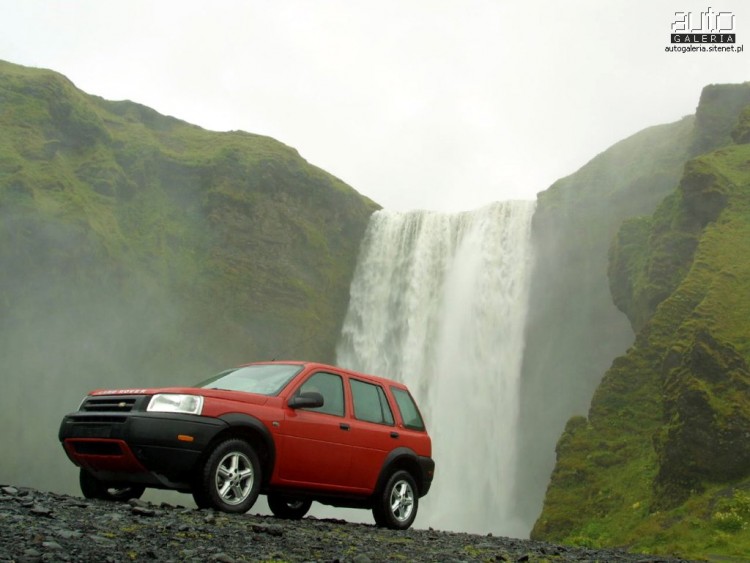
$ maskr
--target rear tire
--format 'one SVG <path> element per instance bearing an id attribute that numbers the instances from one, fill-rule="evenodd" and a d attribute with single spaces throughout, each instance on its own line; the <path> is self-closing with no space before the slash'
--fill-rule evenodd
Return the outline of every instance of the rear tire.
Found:
<path id="1" fill-rule="evenodd" d="M 312 504 L 312 500 L 297 499 L 276 493 L 269 493 L 267 496 L 268 505 L 273 514 L 278 518 L 295 520 L 303 518 L 309 510 Z"/>
<path id="2" fill-rule="evenodd" d="M 194 499 L 199 507 L 204 508 L 212 507 L 223 512 L 236 513 L 243 513 L 248 511 L 256 501 L 259 493 L 262 476 L 259 458 L 250 444 L 240 439 L 230 439 L 217 445 L 206 459 L 199 472 L 193 494 Z"/>
<path id="3" fill-rule="evenodd" d="M 97 499 L 118 502 L 125 502 L 131 499 L 137 499 L 141 497 L 145 491 L 145 487 L 141 485 L 116 483 L 108 483 L 99 480 L 89 472 L 81 468 L 79 474 L 79 483 L 83 496 L 88 499 Z"/>
<path id="4" fill-rule="evenodd" d="M 381 527 L 400 530 L 407 530 L 415 520 L 418 509 L 418 491 L 414 480 L 410 473 L 404 470 L 397 470 L 389 477 L 384 487 L 375 497 L 372 511 L 376 524 Z"/>

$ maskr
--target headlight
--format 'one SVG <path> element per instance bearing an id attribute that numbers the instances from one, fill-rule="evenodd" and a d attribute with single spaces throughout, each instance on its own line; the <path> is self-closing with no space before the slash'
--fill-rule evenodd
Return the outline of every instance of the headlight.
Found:
<path id="1" fill-rule="evenodd" d="M 151 399 L 147 407 L 147 411 L 154 412 L 169 412 L 193 414 L 201 414 L 203 403 L 203 397 L 199 395 L 169 394 L 156 394 Z"/>

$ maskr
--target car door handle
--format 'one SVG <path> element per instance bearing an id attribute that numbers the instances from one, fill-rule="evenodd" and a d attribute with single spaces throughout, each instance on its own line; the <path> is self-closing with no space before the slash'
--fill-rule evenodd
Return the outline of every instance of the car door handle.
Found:
<path id="1" fill-rule="evenodd" d="M 347 431 L 350 429 L 350 425 L 347 423 L 340 423 L 340 429 L 346 431 Z"/>
<path id="2" fill-rule="evenodd" d="M 391 432 L 390 433 L 390 437 L 396 439 L 399 437 L 399 433 L 394 431 L 393 431 Z"/>

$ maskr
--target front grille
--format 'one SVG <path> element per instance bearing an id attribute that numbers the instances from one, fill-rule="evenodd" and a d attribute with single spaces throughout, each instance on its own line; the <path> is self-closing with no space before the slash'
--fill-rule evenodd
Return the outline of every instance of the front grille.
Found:
<path id="1" fill-rule="evenodd" d="M 120 437 L 124 430 L 127 419 L 127 415 L 111 415 L 107 416 L 83 414 L 75 414 L 66 416 L 63 424 L 65 436 L 71 438 L 111 438 Z"/>
<path id="2" fill-rule="evenodd" d="M 67 417 L 72 422 L 78 424 L 103 424 L 107 425 L 114 424 L 124 424 L 127 420 L 127 416 L 121 415 L 100 415 L 96 414 L 92 415 L 88 414 L 72 414 Z"/>
<path id="3" fill-rule="evenodd" d="M 93 396 L 87 398 L 82 405 L 80 410 L 86 412 L 116 412 L 118 413 L 131 412 L 136 405 L 139 398 L 138 396 Z"/>

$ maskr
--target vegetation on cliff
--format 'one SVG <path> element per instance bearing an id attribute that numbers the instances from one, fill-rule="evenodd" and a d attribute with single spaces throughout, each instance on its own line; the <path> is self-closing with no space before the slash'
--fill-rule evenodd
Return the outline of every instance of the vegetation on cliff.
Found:
<path id="1" fill-rule="evenodd" d="M 542 512 L 531 537 L 588 545 L 620 545 L 639 551 L 668 552 L 697 557 L 716 555 L 743 557 L 750 553 L 750 373 L 750 295 L 746 289 L 750 273 L 750 144 L 728 145 L 687 162 L 677 190 L 666 198 L 652 216 L 625 221 L 611 247 L 609 271 L 613 297 L 637 331 L 634 346 L 613 362 L 594 395 L 588 417 L 572 417 L 557 445 L 557 460 Z M 743 142 L 748 110 L 744 110 L 734 128 L 721 137 Z"/>
<path id="2" fill-rule="evenodd" d="M 333 176 L 306 162 L 295 150 L 269 138 L 238 131 L 219 133 L 204 130 L 129 101 L 113 102 L 85 94 L 58 73 L 0 62 L 0 352 L 5 380 L 0 417 L 6 441 L 18 441 L 60 458 L 54 434 L 62 414 L 75 408 L 82 393 L 94 386 L 138 386 L 192 382 L 216 370 L 245 361 L 286 357 L 331 361 L 348 300 L 348 292 L 361 238 L 376 205 Z M 53 488 L 59 479 L 25 457 L 23 449 L 4 465 L 6 479 Z M 20 422 L 16 406 L 33 407 L 40 420 Z"/>
<path id="3" fill-rule="evenodd" d="M 574 174 L 558 181 L 539 195 L 532 229 L 534 261 L 522 378 L 520 428 L 521 459 L 517 502 L 530 526 L 539 515 L 546 485 L 554 464 L 554 448 L 567 419 L 574 413 L 585 413 L 594 391 L 611 361 L 632 343 L 633 333 L 628 321 L 613 304 L 607 281 L 608 244 L 625 218 L 651 213 L 676 184 L 692 144 L 695 128 L 693 115 L 674 123 L 649 128 L 622 141 L 603 152 Z"/>

